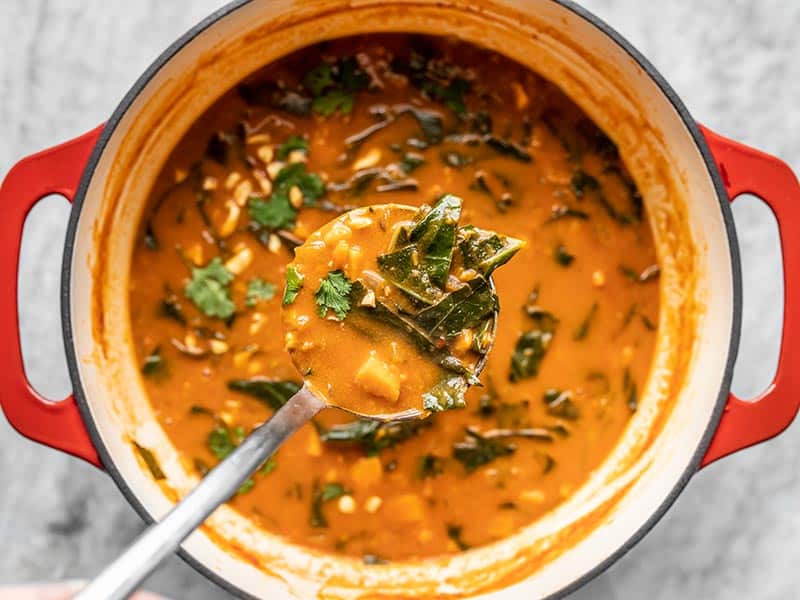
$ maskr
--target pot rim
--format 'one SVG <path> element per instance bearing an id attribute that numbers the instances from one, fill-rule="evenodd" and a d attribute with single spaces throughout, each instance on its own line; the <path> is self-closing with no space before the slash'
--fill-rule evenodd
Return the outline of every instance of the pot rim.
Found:
<path id="1" fill-rule="evenodd" d="M 607 558 L 544 600 L 553 600 L 567 596 L 604 572 L 632 549 L 664 516 L 698 469 L 716 431 L 728 398 L 740 337 L 742 314 L 742 288 L 740 253 L 729 199 L 721 176 L 703 134 L 676 92 L 650 61 L 616 30 L 593 13 L 570 0 L 547 0 L 571 12 L 602 32 L 631 57 L 655 84 L 674 108 L 691 136 L 704 162 L 717 196 L 725 229 L 732 271 L 732 310 L 731 333 L 723 375 L 712 415 L 691 459 L 665 499 L 643 524 Z M 115 465 L 92 416 L 80 376 L 72 326 L 71 302 L 72 259 L 79 219 L 86 193 L 105 148 L 125 115 L 139 95 L 161 69 L 187 45 L 217 22 L 252 2 L 254 0 L 232 0 L 193 26 L 162 52 L 147 68 L 124 96 L 106 123 L 85 167 L 73 201 L 67 227 L 61 277 L 61 315 L 64 344 L 69 374 L 75 400 L 91 440 L 97 451 L 104 469 L 108 472 L 127 501 L 149 526 L 157 520 L 145 508 Z M 257 599 L 211 569 L 180 546 L 176 553 L 191 567 L 224 590 L 240 598 Z"/>

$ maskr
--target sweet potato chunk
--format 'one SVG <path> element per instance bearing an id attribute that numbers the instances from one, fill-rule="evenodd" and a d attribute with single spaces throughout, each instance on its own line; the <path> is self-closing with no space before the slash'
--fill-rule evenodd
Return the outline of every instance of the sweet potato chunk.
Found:
<path id="1" fill-rule="evenodd" d="M 355 377 L 355 383 L 365 391 L 370 394 L 384 398 L 394 402 L 398 400 L 400 392 L 400 381 L 398 375 L 392 371 L 386 363 L 372 355 L 361 365 Z"/>

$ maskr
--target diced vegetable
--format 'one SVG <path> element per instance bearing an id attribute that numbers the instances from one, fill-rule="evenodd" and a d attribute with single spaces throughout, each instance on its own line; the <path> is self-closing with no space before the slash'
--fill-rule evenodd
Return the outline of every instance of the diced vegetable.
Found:
<path id="1" fill-rule="evenodd" d="M 368 393 L 388 400 L 392 402 L 396 402 L 400 393 L 400 382 L 398 374 L 391 370 L 387 364 L 374 356 L 369 356 L 356 373 L 355 378 L 355 384 Z"/>

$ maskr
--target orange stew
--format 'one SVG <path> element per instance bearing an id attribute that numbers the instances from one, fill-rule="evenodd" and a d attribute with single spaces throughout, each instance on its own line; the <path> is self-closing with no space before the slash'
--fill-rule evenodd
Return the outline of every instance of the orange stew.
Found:
<path id="1" fill-rule="evenodd" d="M 202 475 L 228 454 L 254 426 L 262 422 L 297 389 L 302 380 L 284 347 L 280 311 L 293 252 L 314 230 L 348 209 L 388 203 L 429 206 L 445 193 L 463 198 L 462 222 L 524 240 L 526 246 L 493 277 L 501 306 L 494 346 L 478 386 L 468 389 L 465 408 L 443 412 L 421 421 L 382 424 L 357 420 L 342 411 L 327 410 L 287 442 L 241 489 L 230 505 L 260 526 L 301 546 L 359 557 L 369 564 L 458 552 L 508 536 L 568 498 L 612 450 L 633 413 L 651 365 L 659 308 L 657 258 L 642 200 L 612 141 L 552 84 L 502 56 L 452 40 L 396 34 L 343 39 L 307 48 L 266 67 L 217 101 L 177 145 L 154 186 L 131 264 L 130 307 L 133 339 L 147 391 L 160 422 L 188 466 Z M 343 346 L 329 357 L 332 367 L 353 376 L 364 360 Z"/>

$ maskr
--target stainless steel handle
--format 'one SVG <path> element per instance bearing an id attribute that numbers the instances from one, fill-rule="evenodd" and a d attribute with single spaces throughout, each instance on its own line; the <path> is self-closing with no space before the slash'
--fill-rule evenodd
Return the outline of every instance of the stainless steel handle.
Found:
<path id="1" fill-rule="evenodd" d="M 139 585 L 158 565 L 165 557 L 177 549 L 183 540 L 207 519 L 215 509 L 230 498 L 263 462 L 267 460 L 284 441 L 290 435 L 307 422 L 326 405 L 304 386 L 264 424 L 253 431 L 240 446 L 215 468 L 182 500 L 158 523 L 150 527 L 124 552 L 81 591 L 74 596 L 74 600 L 123 600 L 135 591 Z"/>

